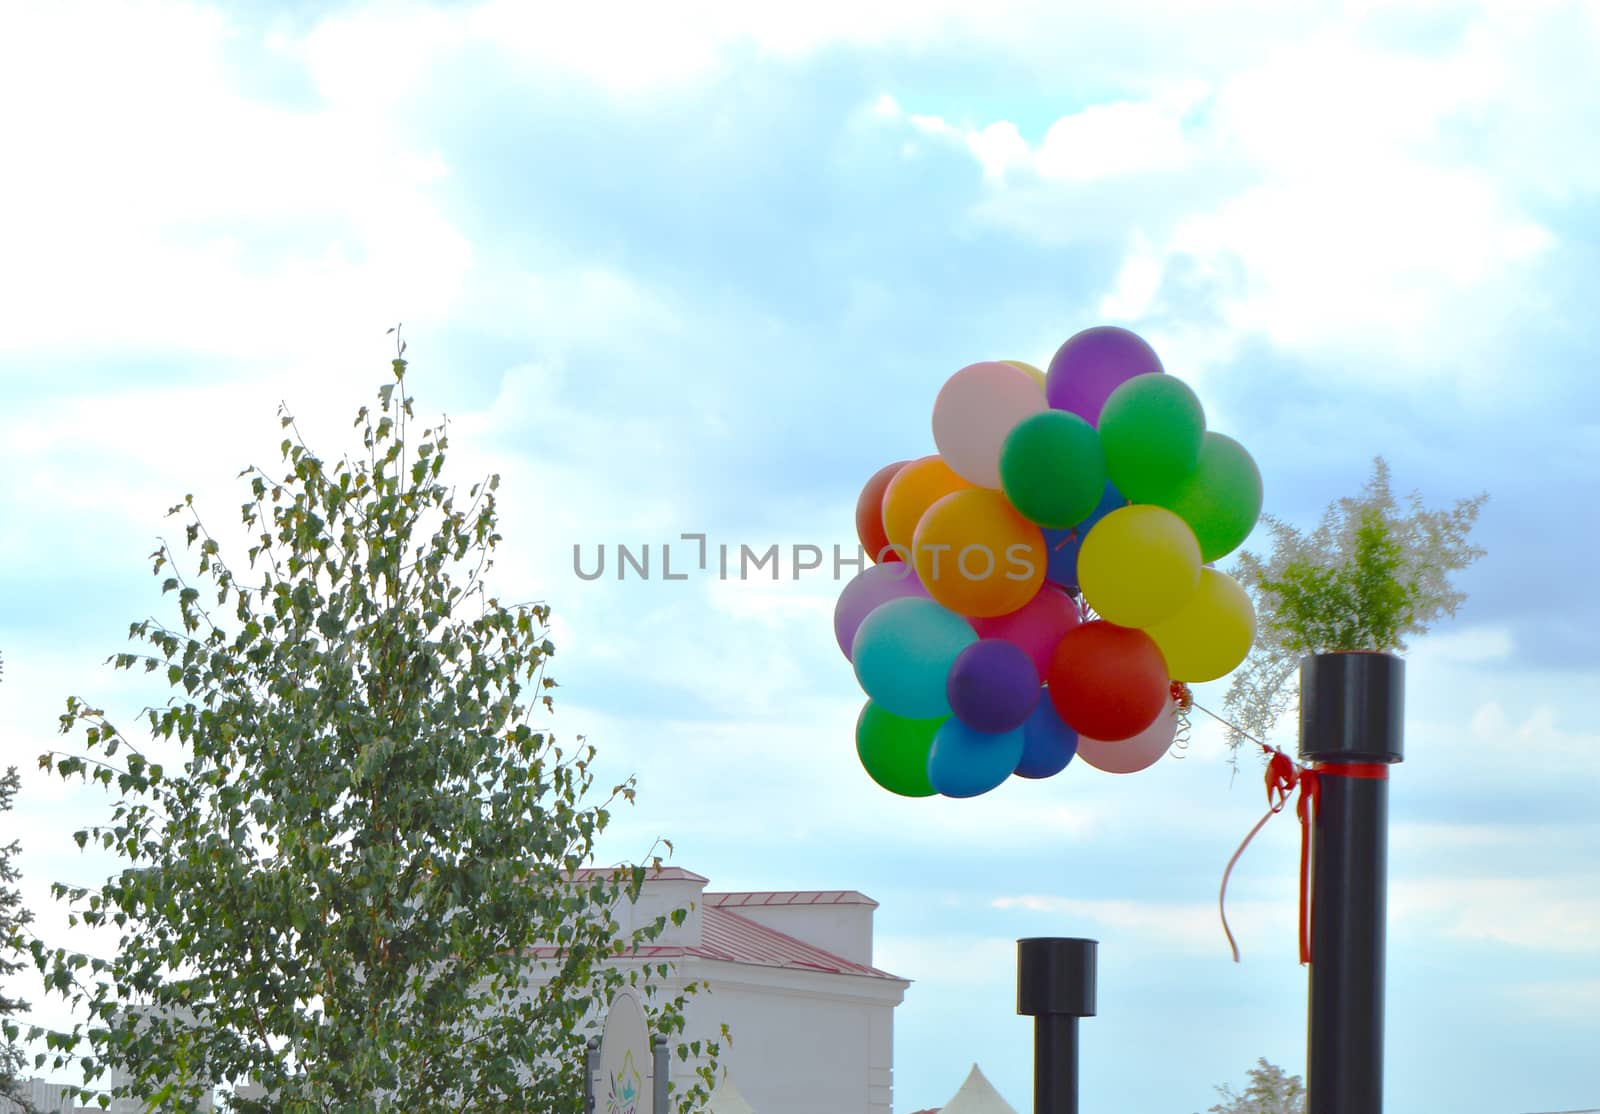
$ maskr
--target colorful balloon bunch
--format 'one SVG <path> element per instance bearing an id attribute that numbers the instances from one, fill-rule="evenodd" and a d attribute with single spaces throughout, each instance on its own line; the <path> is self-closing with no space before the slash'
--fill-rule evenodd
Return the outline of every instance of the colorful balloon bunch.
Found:
<path id="1" fill-rule="evenodd" d="M 868 697 L 857 725 L 857 755 L 873 780 L 898 795 L 972 797 L 993 789 L 1010 777 L 1046 778 L 1062 771 L 1075 756 L 1101 770 L 1126 774 L 1149 767 L 1170 749 L 1178 724 L 1180 683 L 1219 679 L 1242 663 L 1255 636 L 1255 612 L 1243 587 L 1212 564 L 1239 546 L 1257 523 L 1263 499 L 1259 471 L 1239 442 L 1210 430 L 1195 392 L 1165 371 L 1151 347 L 1128 330 L 1106 326 L 1081 331 L 1060 347 L 1046 373 L 1015 360 L 972 364 L 953 375 L 936 397 L 932 421 L 936 454 L 885 466 L 869 479 L 856 506 L 857 533 L 874 561 L 843 589 L 835 611 L 835 636 Z"/>

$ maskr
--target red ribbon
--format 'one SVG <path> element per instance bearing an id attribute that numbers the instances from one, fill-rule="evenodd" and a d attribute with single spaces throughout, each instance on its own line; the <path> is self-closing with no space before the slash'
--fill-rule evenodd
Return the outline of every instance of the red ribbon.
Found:
<path id="1" fill-rule="evenodd" d="M 1219 892 L 1219 912 L 1235 963 L 1240 961 L 1239 949 L 1227 921 L 1225 910 L 1225 893 L 1232 870 L 1250 842 L 1273 816 L 1284 809 L 1297 788 L 1301 792 L 1295 806 L 1302 833 L 1300 871 L 1298 939 L 1301 965 L 1310 964 L 1312 955 L 1311 913 L 1314 896 L 1311 883 L 1312 829 L 1320 799 L 1321 777 L 1336 776 L 1376 780 L 1388 779 L 1389 766 L 1382 763 L 1318 763 L 1308 767 L 1298 765 L 1280 750 L 1262 745 L 1269 758 L 1265 778 L 1269 810 L 1247 835 L 1226 866 Z"/>

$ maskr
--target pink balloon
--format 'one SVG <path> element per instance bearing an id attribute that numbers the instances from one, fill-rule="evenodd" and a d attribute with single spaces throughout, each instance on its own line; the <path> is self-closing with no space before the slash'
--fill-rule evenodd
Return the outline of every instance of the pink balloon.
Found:
<path id="1" fill-rule="evenodd" d="M 834 620 L 836 639 L 847 660 L 851 660 L 853 643 L 857 630 L 868 615 L 879 606 L 894 599 L 909 597 L 930 598 L 912 566 L 898 560 L 868 566 L 844 587 L 836 605 Z"/>
<path id="2" fill-rule="evenodd" d="M 993 618 L 973 618 L 969 620 L 981 638 L 1000 638 L 1011 642 L 1023 649 L 1034 663 L 1041 678 L 1047 675 L 1056 649 L 1065 634 L 1083 621 L 1077 603 L 1068 593 L 1047 581 L 1032 599 L 1014 612 Z"/>
<path id="3" fill-rule="evenodd" d="M 1139 772 L 1153 765 L 1168 753 L 1174 741 L 1178 724 L 1178 709 L 1176 703 L 1171 703 L 1151 725 L 1139 734 L 1125 740 L 1108 742 L 1079 737 L 1077 756 L 1093 767 L 1107 773 L 1124 774 Z"/>
<path id="4" fill-rule="evenodd" d="M 940 455 L 953 471 L 969 482 L 982 488 L 1001 489 L 999 462 L 1003 444 L 1013 429 L 1025 418 L 1048 409 L 1043 390 L 1033 377 L 1013 365 L 1001 362 L 983 362 L 967 366 L 953 375 L 939 392 L 934 405 L 932 422 L 933 436 Z"/>

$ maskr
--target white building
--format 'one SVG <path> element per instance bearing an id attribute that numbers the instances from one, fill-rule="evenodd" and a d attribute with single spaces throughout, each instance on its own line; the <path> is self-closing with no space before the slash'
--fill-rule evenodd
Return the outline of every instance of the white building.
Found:
<path id="1" fill-rule="evenodd" d="M 35 1078 L 19 1082 L 17 1094 L 41 1114 L 74 1114 L 82 1108 L 76 1106 L 65 1085 Z M 27 1108 L 7 1095 L 0 1095 L 0 1111 L 4 1114 L 19 1114 Z"/>
<path id="2" fill-rule="evenodd" d="M 857 891 L 706 892 L 707 878 L 672 866 L 649 874 L 637 904 L 619 912 L 625 932 L 681 907 L 691 910 L 681 926 L 672 926 L 638 957 L 640 962 L 671 962 L 673 975 L 664 985 L 672 994 L 688 982 L 706 981 L 711 989 L 691 997 L 683 1039 L 716 1040 L 724 1022 L 733 1036 L 718 1058 L 733 1092 L 757 1114 L 890 1114 L 892 1101 L 893 1012 L 910 983 L 872 966 L 872 916 L 878 903 Z M 672 1079 L 679 1088 L 693 1085 L 693 1065 L 672 1057 Z"/>
<path id="3" fill-rule="evenodd" d="M 682 925 L 669 925 L 656 942 L 623 962 L 632 965 L 670 963 L 672 975 L 659 983 L 671 997 L 689 983 L 708 983 L 711 989 L 689 997 L 685 1032 L 672 1041 L 719 1040 L 723 1023 L 733 1036 L 718 1056 L 724 1079 L 718 1104 L 723 1110 L 767 1114 L 892 1114 L 893 1015 L 910 982 L 873 967 L 873 913 L 878 903 L 857 891 L 706 892 L 708 879 L 679 867 L 648 872 L 639 901 L 616 911 L 625 934 L 681 907 L 689 910 Z M 671 1079 L 680 1090 L 695 1084 L 694 1065 L 671 1056 Z M 41 1110 L 69 1110 L 57 1094 L 40 1092 Z M 112 1111 L 133 1110 L 137 1104 L 113 1104 Z"/>

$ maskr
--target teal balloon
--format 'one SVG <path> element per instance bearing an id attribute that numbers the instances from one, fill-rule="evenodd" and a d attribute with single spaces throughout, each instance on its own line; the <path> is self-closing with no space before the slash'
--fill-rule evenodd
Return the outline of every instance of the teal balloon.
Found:
<path id="1" fill-rule="evenodd" d="M 1076 525 L 1093 512 L 1103 492 L 1107 477 L 1105 456 L 1097 430 L 1079 415 L 1059 410 L 1050 410 L 1032 415 L 1016 425 L 1003 444 L 999 466 L 1002 490 L 1018 512 L 1042 527 L 1062 529 Z"/>
<path id="2" fill-rule="evenodd" d="M 858 680 L 869 697 L 889 713 L 909 719 L 927 719 L 951 715 L 946 683 L 952 666 L 962 650 L 979 638 L 967 620 L 928 598 L 908 597 L 889 601 L 874 609 L 859 626 L 852 645 L 852 660 Z"/>
<path id="3" fill-rule="evenodd" d="M 1229 554 L 1244 542 L 1259 520 L 1263 501 L 1262 480 L 1257 466 L 1247 451 L 1235 439 L 1209 431 L 1204 437 L 1197 469 L 1162 505 L 1175 513 L 1190 525 L 1199 543 L 1203 563 L 1211 563 Z"/>
<path id="4" fill-rule="evenodd" d="M 894 715 L 870 700 L 864 706 L 858 720 L 856 731 L 857 754 L 866 772 L 879 786 L 897 795 L 915 798 L 935 795 L 936 791 L 928 779 L 928 762 L 935 734 L 945 719 L 909 719 Z"/>
<path id="5" fill-rule="evenodd" d="M 1202 405 L 1192 389 L 1169 374 L 1151 373 L 1132 378 L 1113 391 L 1102 410 L 1098 429 L 1104 450 L 1109 480 L 1134 503 L 1161 503 L 1172 498 L 1197 469 L 1205 431 L 1205 417 Z"/>
<path id="6" fill-rule="evenodd" d="M 935 734 L 928 762 L 928 775 L 931 785 L 942 795 L 955 798 L 975 797 L 996 788 L 1012 775 L 1022 756 L 1025 743 L 1022 727 L 999 735 L 979 732 L 952 718 L 944 723 Z"/>

